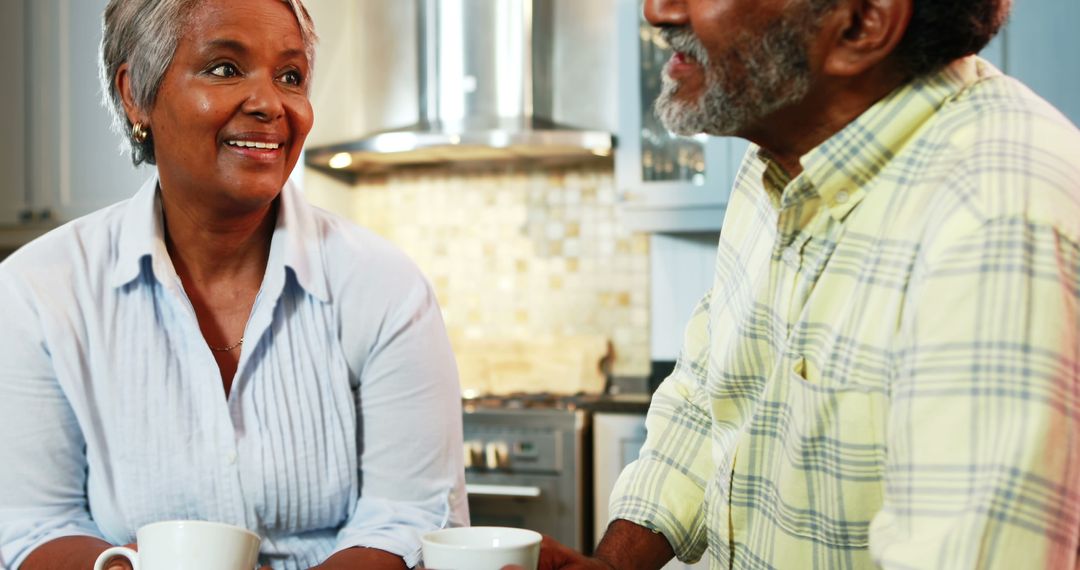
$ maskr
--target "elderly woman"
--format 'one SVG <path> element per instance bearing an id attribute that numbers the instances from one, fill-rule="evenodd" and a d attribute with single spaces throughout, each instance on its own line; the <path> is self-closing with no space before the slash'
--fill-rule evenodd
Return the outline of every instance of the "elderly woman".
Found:
<path id="1" fill-rule="evenodd" d="M 418 564 L 421 532 L 468 522 L 462 470 L 460 399 L 455 367 L 436 300 L 418 269 L 386 241 L 309 205 L 287 181 L 314 119 L 308 96 L 315 38 L 311 20 L 300 0 L 112 0 L 106 9 L 101 61 L 104 88 L 118 124 L 125 129 L 135 163 L 157 165 L 152 177 L 131 199 L 66 225 L 27 246 L 0 266 L 0 568 L 88 568 L 109 545 L 132 542 L 140 525 L 168 519 L 206 519 L 246 527 L 263 537 L 259 563 L 278 568 L 336 567 L 401 568 Z"/>

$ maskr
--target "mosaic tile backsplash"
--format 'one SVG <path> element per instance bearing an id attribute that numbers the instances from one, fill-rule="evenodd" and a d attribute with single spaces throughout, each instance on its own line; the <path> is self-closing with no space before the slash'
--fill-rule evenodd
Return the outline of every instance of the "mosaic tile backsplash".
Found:
<path id="1" fill-rule="evenodd" d="M 343 213 L 398 245 L 413 258 L 434 285 L 460 363 L 464 360 L 462 352 L 491 339 L 528 341 L 531 337 L 604 336 L 614 347 L 613 374 L 647 376 L 650 368 L 649 325 L 649 241 L 647 235 L 631 233 L 620 224 L 611 169 L 598 166 L 551 168 L 508 166 L 483 172 L 433 169 L 395 173 L 351 187 L 335 204 L 321 204 L 317 180 L 308 183 L 311 201 Z"/>

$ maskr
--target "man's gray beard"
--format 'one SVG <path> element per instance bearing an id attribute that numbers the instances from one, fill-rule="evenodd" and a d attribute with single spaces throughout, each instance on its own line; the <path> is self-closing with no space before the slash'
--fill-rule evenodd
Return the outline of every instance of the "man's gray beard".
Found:
<path id="1" fill-rule="evenodd" d="M 772 23 L 758 36 L 746 34 L 714 63 L 710 62 L 706 51 L 688 27 L 664 30 L 664 37 L 675 50 L 690 54 L 696 58 L 705 72 L 705 93 L 695 101 L 688 102 L 676 99 L 680 84 L 663 72 L 663 89 L 655 104 L 655 112 L 667 129 L 677 134 L 686 136 L 702 133 L 720 136 L 733 135 L 778 109 L 799 101 L 807 95 L 810 85 L 810 76 L 807 40 L 817 28 L 817 23 L 801 10 L 794 14 L 782 16 Z"/>

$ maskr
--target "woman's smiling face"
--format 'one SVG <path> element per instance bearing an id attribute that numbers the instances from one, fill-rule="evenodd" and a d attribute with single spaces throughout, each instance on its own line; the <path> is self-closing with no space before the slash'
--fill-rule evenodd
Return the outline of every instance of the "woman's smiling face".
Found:
<path id="1" fill-rule="evenodd" d="M 245 211 L 266 205 L 277 196 L 296 163 L 313 122 L 313 112 L 308 96 L 309 63 L 298 21 L 286 2 L 279 0 L 204 0 L 192 11 L 180 37 L 174 58 L 165 74 L 149 119 L 162 188 L 220 211 Z"/>

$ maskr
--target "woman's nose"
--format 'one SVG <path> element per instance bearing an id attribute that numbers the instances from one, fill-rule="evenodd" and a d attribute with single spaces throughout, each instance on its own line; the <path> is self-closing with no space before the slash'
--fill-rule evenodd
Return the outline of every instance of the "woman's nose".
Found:
<path id="1" fill-rule="evenodd" d="M 267 79 L 253 78 L 250 84 L 251 90 L 241 109 L 246 113 L 255 116 L 263 120 L 268 121 L 280 118 L 284 113 L 284 106 L 279 89 L 273 78 Z"/>

